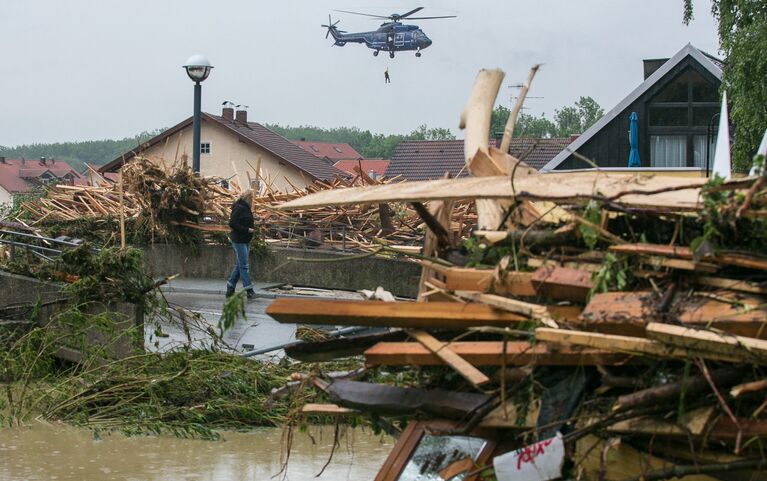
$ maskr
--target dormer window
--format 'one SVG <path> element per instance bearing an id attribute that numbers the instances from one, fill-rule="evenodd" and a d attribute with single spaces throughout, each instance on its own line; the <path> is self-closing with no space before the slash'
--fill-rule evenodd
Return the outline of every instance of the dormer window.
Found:
<path id="1" fill-rule="evenodd" d="M 683 71 L 648 102 L 648 131 L 650 139 L 650 166 L 655 167 L 691 167 L 706 168 L 706 153 L 710 164 L 713 157 L 715 142 L 715 136 L 708 138 L 709 144 L 707 148 L 707 131 L 715 116 L 719 111 L 719 99 L 716 86 L 704 78 L 702 74 L 691 67 Z"/>

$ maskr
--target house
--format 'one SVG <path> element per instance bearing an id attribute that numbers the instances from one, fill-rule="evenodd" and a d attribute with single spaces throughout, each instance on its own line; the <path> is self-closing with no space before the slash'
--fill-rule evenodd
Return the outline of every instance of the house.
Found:
<path id="1" fill-rule="evenodd" d="M 247 120 L 247 111 L 242 110 L 235 112 L 231 107 L 224 107 L 221 116 L 203 112 L 201 116 L 200 171 L 203 176 L 216 176 L 237 181 L 240 186 L 248 186 L 248 180 L 255 181 L 255 172 L 260 164 L 261 177 L 276 190 L 287 191 L 308 186 L 316 180 L 326 180 L 345 174 L 321 159 L 307 152 L 290 141 L 260 124 Z M 192 118 L 190 117 L 153 138 L 101 167 L 99 173 L 117 172 L 123 164 L 139 153 L 155 161 L 171 163 L 186 156 L 187 162 L 191 164 L 192 130 Z"/>
<path id="2" fill-rule="evenodd" d="M 434 141 L 422 140 L 402 141 L 396 148 L 386 172 L 386 177 L 391 178 L 398 175 L 407 180 L 429 180 L 442 178 L 447 171 L 453 177 L 460 177 L 468 174 L 465 169 L 464 140 L 440 140 Z M 521 138 L 512 138 L 509 150 L 510 154 L 538 169 L 545 165 L 571 143 L 571 138 Z M 497 139 L 489 141 L 489 145 L 497 145 Z"/>
<path id="3" fill-rule="evenodd" d="M 359 159 L 364 158 L 352 147 L 346 143 L 334 143 L 307 141 L 303 139 L 301 140 L 292 142 L 307 152 L 323 159 L 334 165 L 338 160 L 352 159 Z"/>
<path id="4" fill-rule="evenodd" d="M 644 81 L 626 97 L 543 167 L 542 171 L 592 168 L 589 164 L 577 156 L 573 152 L 592 160 L 598 167 L 634 171 L 628 168 L 630 115 L 637 114 L 638 151 L 642 169 L 689 175 L 705 175 L 712 162 L 716 140 L 716 124 L 720 108 L 719 90 L 723 66 L 723 62 L 689 44 L 669 59 L 656 59 L 644 60 Z"/>
<path id="5" fill-rule="evenodd" d="M 30 193 L 45 185 L 58 184 L 80 185 L 86 183 L 84 178 L 65 162 L 42 157 L 38 160 L 10 159 L 0 156 L 0 205 L 12 205 L 14 196 Z"/>
<path id="6" fill-rule="evenodd" d="M 335 162 L 334 166 L 338 169 L 353 175 L 357 175 L 356 168 L 361 168 L 363 172 L 373 179 L 377 179 L 382 178 L 385 174 L 389 164 L 389 160 L 375 158 L 377 159 L 346 159 Z"/>

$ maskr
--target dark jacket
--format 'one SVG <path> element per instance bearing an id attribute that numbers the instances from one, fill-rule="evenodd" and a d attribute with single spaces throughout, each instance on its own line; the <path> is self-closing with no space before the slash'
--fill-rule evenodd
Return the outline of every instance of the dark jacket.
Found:
<path id="1" fill-rule="evenodd" d="M 231 229 L 230 238 L 233 243 L 249 243 L 253 235 L 249 230 L 254 227 L 254 219 L 250 207 L 245 201 L 238 199 L 232 206 L 231 217 L 230 215 L 229 225 Z"/>

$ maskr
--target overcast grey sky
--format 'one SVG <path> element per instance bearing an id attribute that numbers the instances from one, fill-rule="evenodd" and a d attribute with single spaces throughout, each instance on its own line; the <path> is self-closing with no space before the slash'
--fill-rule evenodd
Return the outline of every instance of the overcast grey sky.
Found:
<path id="1" fill-rule="evenodd" d="M 224 99 L 250 105 L 250 120 L 293 125 L 352 126 L 384 133 L 405 133 L 426 122 L 430 127 L 448 127 L 456 134 L 459 115 L 478 69 L 498 67 L 507 73 L 498 101 L 508 106 L 515 91 L 506 86 L 523 81 L 532 63 L 544 63 L 533 85 L 528 103 L 531 113 L 552 115 L 555 108 L 571 104 L 581 95 L 594 97 L 607 111 L 642 81 L 642 58 L 669 57 L 689 42 L 711 53 L 717 53 L 717 38 L 708 0 L 696 0 L 696 19 L 687 27 L 682 24 L 682 0 L 375 0 L 366 2 L 350 0 L 130 0 L 3 0 L 0 7 L 0 42 L 3 60 L 0 64 L 0 145 L 125 137 L 146 130 L 173 125 L 191 114 L 192 84 L 180 66 L 195 52 L 208 56 L 216 68 L 203 86 L 203 110 L 217 114 Z M 459 15 L 456 19 L 417 22 L 435 43 L 418 59 L 406 52 L 391 60 L 384 53 L 376 58 L 361 44 L 334 48 L 321 27 L 330 12 L 347 32 L 375 29 L 377 21 L 332 11 L 341 8 L 383 14 L 402 12 L 425 5 L 422 15 Z M 383 71 L 388 66 L 393 83 L 383 84 Z"/>

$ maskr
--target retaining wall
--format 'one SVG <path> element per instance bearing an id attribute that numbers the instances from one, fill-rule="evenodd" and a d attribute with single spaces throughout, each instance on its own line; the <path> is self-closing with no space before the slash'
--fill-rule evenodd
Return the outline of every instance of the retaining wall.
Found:
<path id="1" fill-rule="evenodd" d="M 372 289 L 381 286 L 398 296 L 416 297 L 420 266 L 410 261 L 375 256 L 360 258 L 353 254 L 290 248 L 272 248 L 266 257 L 257 257 L 251 253 L 251 278 L 257 282 L 287 283 L 298 286 L 349 290 Z M 157 244 L 145 248 L 145 266 L 148 273 L 155 277 L 179 274 L 183 277 L 196 278 L 220 278 L 223 285 L 234 264 L 234 253 L 230 246 L 209 246 L 191 247 Z M 340 262 L 304 262 L 291 259 L 320 259 L 335 260 Z"/>

